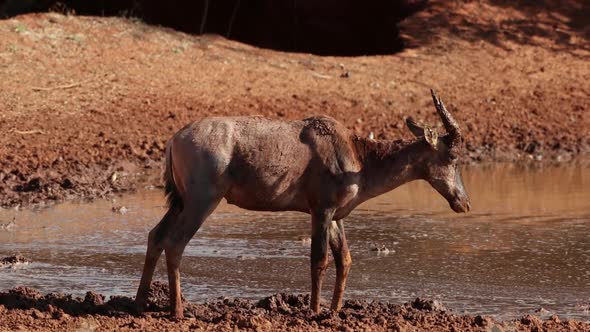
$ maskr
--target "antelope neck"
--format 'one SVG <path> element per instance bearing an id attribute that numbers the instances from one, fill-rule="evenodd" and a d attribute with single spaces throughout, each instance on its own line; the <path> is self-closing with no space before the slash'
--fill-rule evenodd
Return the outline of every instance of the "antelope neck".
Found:
<path id="1" fill-rule="evenodd" d="M 420 167 L 427 145 L 423 139 L 419 139 L 412 142 L 397 140 L 393 141 L 385 140 L 374 140 L 362 138 L 357 138 L 354 140 L 359 159 L 362 164 L 361 176 L 362 182 L 360 188 L 362 196 L 366 199 L 371 198 L 392 190 L 410 181 L 415 180 L 420 178 Z"/>

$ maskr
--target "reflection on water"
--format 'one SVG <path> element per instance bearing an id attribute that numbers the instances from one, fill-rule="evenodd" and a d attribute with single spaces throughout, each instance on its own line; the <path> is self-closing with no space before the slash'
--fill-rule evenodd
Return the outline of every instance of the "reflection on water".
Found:
<path id="1" fill-rule="evenodd" d="M 496 315 L 500 320 L 543 308 L 561 316 L 590 320 L 590 172 L 588 166 L 578 165 L 524 169 L 512 166 L 465 168 L 463 177 L 474 207 L 469 214 L 454 214 L 443 199 L 424 182 L 412 183 L 362 205 L 345 221 L 354 263 L 345 297 L 404 302 L 416 296 L 439 299 L 449 307 L 459 312 Z M 133 295 L 138 284 L 148 232 L 164 213 L 164 200 L 160 191 L 147 191 L 120 198 L 117 202 L 101 201 L 90 204 L 65 204 L 37 212 L 0 210 L 0 223 L 9 221 L 16 215 L 17 226 L 8 231 L 0 229 L 0 256 L 21 253 L 35 262 L 15 269 L 0 268 L 0 290 L 22 285 L 35 287 L 45 292 L 60 291 L 83 295 L 88 289 L 107 294 Z M 184 295 L 191 300 L 198 301 L 223 296 L 258 298 L 277 292 L 309 292 L 309 223 L 307 215 L 299 213 L 263 213 L 246 211 L 223 203 L 197 234 L 186 249 L 181 269 Z M 330 299 L 335 270 L 331 265 L 325 284 L 324 299 Z M 126 206 L 130 211 L 123 215 L 110 212 L 113 204 Z M 166 280 L 164 267 L 161 263 L 155 278 Z M 376 246 L 389 248 L 388 255 L 369 250 Z"/>

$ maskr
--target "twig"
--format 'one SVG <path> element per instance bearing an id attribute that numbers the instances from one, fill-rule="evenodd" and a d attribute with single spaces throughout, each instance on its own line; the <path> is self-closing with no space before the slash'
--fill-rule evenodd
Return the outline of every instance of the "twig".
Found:
<path id="1" fill-rule="evenodd" d="M 133 29 L 130 28 L 128 29 L 126 29 L 117 33 L 112 36 L 116 37 L 119 37 L 127 33 Z"/>
<path id="2" fill-rule="evenodd" d="M 424 87 L 430 88 L 432 86 L 430 85 L 429 85 L 420 81 L 411 79 L 407 79 L 404 81 L 420 85 Z"/>
<path id="3" fill-rule="evenodd" d="M 297 0 L 293 0 L 292 5 L 292 11 L 293 15 L 292 19 L 293 19 L 292 25 L 293 27 L 291 36 L 292 40 L 292 45 L 294 49 L 297 49 L 298 25 L 297 4 Z"/>
<path id="4" fill-rule="evenodd" d="M 204 32 L 205 26 L 207 21 L 209 5 L 209 0 L 205 0 L 202 18 L 201 21 L 200 29 L 199 33 L 201 36 Z"/>
<path id="5" fill-rule="evenodd" d="M 236 3 L 233 10 L 232 14 L 227 31 L 226 36 L 226 38 L 230 38 L 234 22 L 240 5 L 240 0 L 236 0 Z"/>
<path id="6" fill-rule="evenodd" d="M 331 79 L 332 77 L 327 75 L 321 74 L 313 71 L 311 72 L 312 76 L 323 79 Z"/>
<path id="7" fill-rule="evenodd" d="M 8 131 L 10 133 L 14 133 L 22 135 L 39 134 L 45 134 L 45 132 L 41 130 L 37 129 L 24 131 L 19 130 L 15 128 L 13 128 Z"/>
<path id="8" fill-rule="evenodd" d="M 39 87 L 33 86 L 30 88 L 34 91 L 48 91 L 60 89 L 68 89 L 80 86 L 81 85 L 90 81 L 90 79 L 83 81 L 64 85 L 60 85 L 52 87 Z"/>

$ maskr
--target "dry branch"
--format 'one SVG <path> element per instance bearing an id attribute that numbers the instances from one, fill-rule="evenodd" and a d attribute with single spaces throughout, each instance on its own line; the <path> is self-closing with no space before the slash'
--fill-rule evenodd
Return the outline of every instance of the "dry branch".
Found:
<path id="1" fill-rule="evenodd" d="M 61 85 L 50 87 L 39 87 L 33 86 L 30 88 L 34 91 L 48 91 L 62 89 L 68 89 L 80 86 L 81 85 L 90 81 L 90 79 L 88 80 L 82 81 L 69 84 Z"/>
<path id="2" fill-rule="evenodd" d="M 39 134 L 45 134 L 45 132 L 39 129 L 30 130 L 24 131 L 19 130 L 15 128 L 13 128 L 9 130 L 8 133 L 14 133 L 22 135 Z"/>

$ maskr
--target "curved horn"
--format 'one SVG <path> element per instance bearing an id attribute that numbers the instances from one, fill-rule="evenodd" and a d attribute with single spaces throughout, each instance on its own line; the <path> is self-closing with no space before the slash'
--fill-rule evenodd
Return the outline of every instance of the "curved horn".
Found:
<path id="1" fill-rule="evenodd" d="M 461 139 L 461 133 L 458 124 L 450 113 L 445 107 L 441 99 L 437 98 L 435 91 L 431 89 L 432 98 L 437 112 L 441 119 L 447 132 L 453 137 L 454 142 Z"/>

